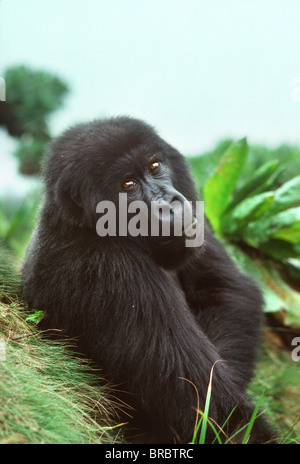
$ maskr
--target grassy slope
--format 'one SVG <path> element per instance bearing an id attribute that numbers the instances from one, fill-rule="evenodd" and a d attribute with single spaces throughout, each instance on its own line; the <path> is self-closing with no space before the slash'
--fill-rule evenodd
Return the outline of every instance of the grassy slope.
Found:
<path id="1" fill-rule="evenodd" d="M 120 427 L 111 428 L 112 423 L 109 417 L 114 407 L 114 403 L 109 399 L 106 388 L 99 386 L 99 376 L 83 361 L 73 356 L 63 344 L 47 341 L 41 338 L 40 334 L 24 320 L 22 307 L 17 304 L 6 304 L 0 303 L 0 337 L 5 340 L 6 350 L 6 361 L 0 361 L 0 443 L 60 443 L 64 444 L 83 443 L 111 443 L 117 441 Z"/>

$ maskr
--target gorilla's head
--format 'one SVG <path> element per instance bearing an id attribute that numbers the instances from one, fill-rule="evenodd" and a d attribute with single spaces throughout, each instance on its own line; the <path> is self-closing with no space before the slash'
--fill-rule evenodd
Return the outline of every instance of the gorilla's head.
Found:
<path id="1" fill-rule="evenodd" d="M 139 120 L 126 117 L 119 117 L 75 126 L 65 132 L 53 142 L 50 155 L 47 160 L 44 171 L 46 186 L 46 201 L 51 202 L 56 215 L 71 226 L 97 231 L 99 235 L 105 235 L 120 236 L 128 235 L 135 240 L 146 240 L 158 254 L 180 249 L 185 245 L 187 236 L 191 239 L 195 231 L 196 218 L 195 207 L 197 195 L 186 161 L 182 155 L 158 136 L 152 127 Z M 146 206 L 139 209 L 139 204 Z"/>

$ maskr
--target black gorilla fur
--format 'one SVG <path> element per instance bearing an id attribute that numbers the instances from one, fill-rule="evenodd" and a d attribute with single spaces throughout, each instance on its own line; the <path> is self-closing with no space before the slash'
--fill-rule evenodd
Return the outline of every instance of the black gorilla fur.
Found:
<path id="1" fill-rule="evenodd" d="M 249 421 L 254 408 L 245 391 L 253 375 L 254 365 L 261 334 L 263 301 L 260 292 L 252 280 L 239 272 L 221 245 L 206 225 L 204 245 L 199 248 L 186 248 L 181 237 L 166 244 L 150 237 L 99 237 L 96 233 L 96 204 L 103 199 L 116 201 L 124 177 L 133 176 L 137 183 L 128 198 L 151 201 L 151 182 L 159 190 L 158 197 L 167 197 L 169 187 L 190 201 L 197 201 L 197 193 L 186 162 L 183 156 L 159 137 L 153 129 L 141 121 L 125 117 L 121 117 L 79 125 L 68 130 L 54 142 L 44 170 L 46 192 L 38 224 L 28 248 L 23 268 L 23 295 L 29 306 L 45 310 L 42 328 L 58 328 L 70 337 L 77 337 L 79 350 L 93 359 L 114 382 L 130 393 L 131 403 L 138 412 L 139 424 L 147 433 L 149 443 L 173 443 L 174 438 L 185 443 L 191 440 L 195 424 L 197 401 L 196 387 L 199 397 L 199 406 L 203 411 L 211 369 L 214 364 L 211 401 L 209 413 L 215 424 L 222 426 L 232 409 L 236 406 L 224 432 L 229 435 Z M 264 417 L 260 416 L 256 421 L 249 441 L 261 443 L 271 439 L 272 432 Z M 159 174 L 151 175 L 146 171 L 153 156 L 160 159 L 162 170 Z M 215 436 L 209 426 L 206 441 L 211 442 Z M 234 440 L 241 440 L 238 434 Z"/>

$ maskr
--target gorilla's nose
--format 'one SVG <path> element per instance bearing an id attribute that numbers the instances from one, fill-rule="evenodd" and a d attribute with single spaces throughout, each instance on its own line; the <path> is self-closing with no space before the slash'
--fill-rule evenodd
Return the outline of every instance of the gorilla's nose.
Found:
<path id="1" fill-rule="evenodd" d="M 154 208 L 151 209 L 151 236 L 157 236 L 163 239 L 171 239 L 178 236 L 186 236 L 185 231 L 194 225 L 192 210 L 190 203 L 180 194 L 176 192 L 168 199 L 162 199 L 154 204 Z"/>

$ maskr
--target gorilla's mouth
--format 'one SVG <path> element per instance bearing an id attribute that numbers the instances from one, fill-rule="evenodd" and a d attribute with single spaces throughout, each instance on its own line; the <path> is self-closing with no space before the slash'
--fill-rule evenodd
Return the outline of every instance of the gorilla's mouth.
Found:
<path id="1" fill-rule="evenodd" d="M 159 244 L 163 246 L 166 246 L 170 244 L 177 239 L 192 239 L 195 237 L 196 233 L 195 227 L 196 227 L 198 221 L 196 217 L 193 217 L 193 223 L 182 229 L 182 235 L 176 235 L 161 237 L 159 237 Z"/>
<path id="2" fill-rule="evenodd" d="M 190 239 L 194 237 L 196 233 L 195 227 L 196 227 L 198 221 L 196 217 L 194 215 L 192 224 L 183 230 L 183 236 L 188 239 L 189 237 Z"/>

